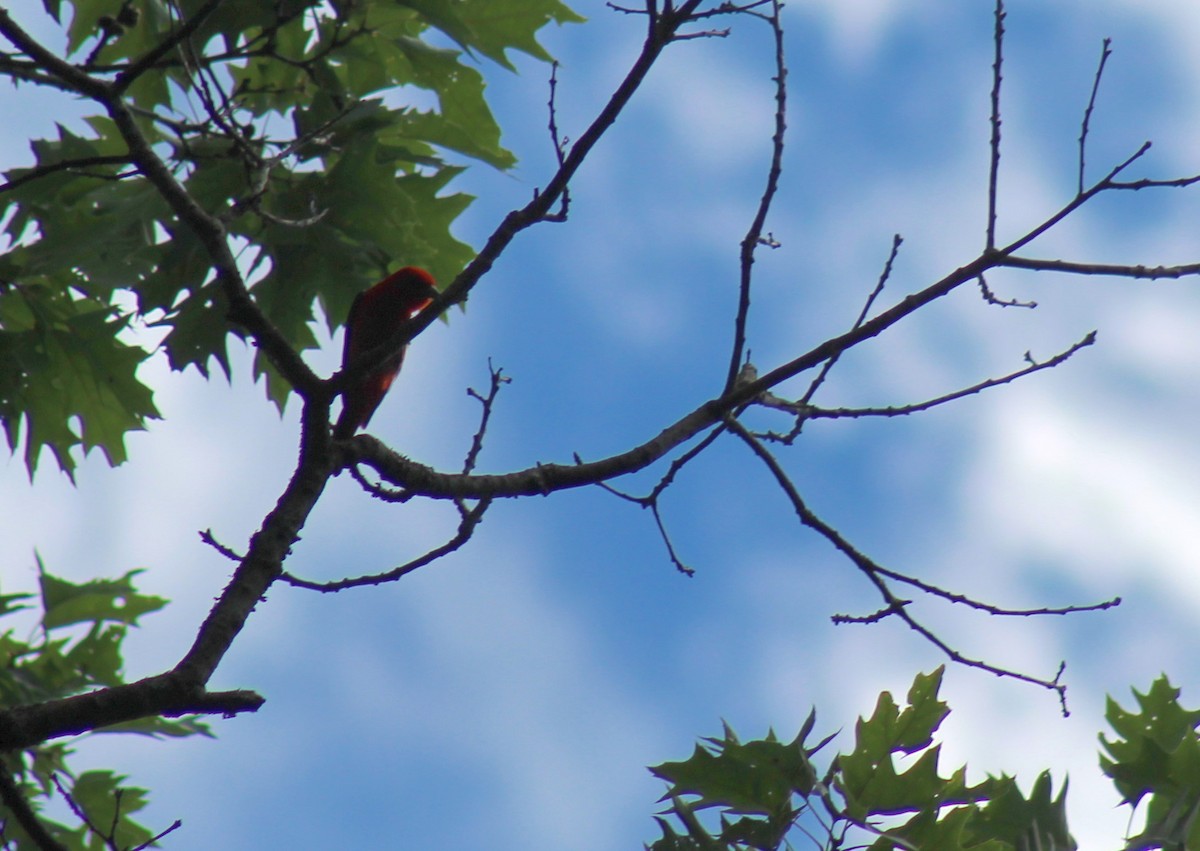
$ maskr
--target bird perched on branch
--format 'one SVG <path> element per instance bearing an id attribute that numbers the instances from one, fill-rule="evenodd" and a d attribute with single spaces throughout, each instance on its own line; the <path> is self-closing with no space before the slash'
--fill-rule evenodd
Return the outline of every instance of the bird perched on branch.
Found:
<path id="1" fill-rule="evenodd" d="M 428 305 L 438 294 L 432 276 L 424 270 L 416 267 L 405 267 L 393 273 L 357 296 L 353 302 L 347 319 L 342 363 L 343 369 L 365 353 L 384 343 L 410 319 Z M 332 432 L 336 439 L 348 439 L 359 429 L 366 426 L 400 370 L 407 346 L 376 369 L 359 379 L 343 393 L 343 409 Z"/>

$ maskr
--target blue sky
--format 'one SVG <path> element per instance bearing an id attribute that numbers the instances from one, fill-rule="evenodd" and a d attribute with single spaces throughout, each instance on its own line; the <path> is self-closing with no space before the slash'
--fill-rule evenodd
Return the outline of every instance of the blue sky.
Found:
<path id="1" fill-rule="evenodd" d="M 878 603 L 853 567 L 795 521 L 785 501 L 741 446 L 727 442 L 687 469 L 662 506 L 672 537 L 697 575 L 688 580 L 671 568 L 649 514 L 593 488 L 496 506 L 465 550 L 390 587 L 324 596 L 277 586 L 214 678 L 213 687 L 253 687 L 269 699 L 259 714 L 215 723 L 218 740 L 160 743 L 101 737 L 80 744 L 81 762 L 113 768 L 152 789 L 151 825 L 185 821 L 168 848 L 629 849 L 651 839 L 659 785 L 643 766 L 685 756 L 725 718 L 742 736 L 793 732 L 815 704 L 819 731 L 848 730 L 884 687 L 902 694 L 915 675 L 945 660 L 900 626 L 833 627 L 830 614 L 873 612 Z M 1096 328 L 1100 343 L 1059 369 L 931 413 L 900 420 L 814 423 L 783 459 L 812 507 L 882 564 L 1005 606 L 1054 606 L 1124 597 L 1113 613 L 1003 622 L 922 602 L 917 613 L 965 653 L 1045 676 L 1065 657 L 1073 716 L 1061 720 L 1051 694 L 969 670 L 948 672 L 944 767 L 1018 774 L 1026 789 L 1043 767 L 1071 778 L 1071 820 L 1083 848 L 1115 847 L 1128 818 L 1095 766 L 1103 703 L 1168 671 L 1189 705 L 1200 704 L 1197 635 L 1200 457 L 1193 428 L 1200 408 L 1200 302 L 1194 282 L 1154 284 L 1009 273 L 989 280 L 1000 295 L 1038 300 L 1036 312 L 989 307 L 966 288 L 844 359 L 818 400 L 828 405 L 909 403 L 1021 367 L 1026 350 L 1043 360 Z M 486 386 L 488 357 L 515 379 L 502 393 L 480 468 L 490 473 L 608 454 L 642 441 L 720 389 L 728 356 L 738 245 L 760 193 L 772 110 L 768 29 L 744 20 L 729 37 L 675 44 L 574 183 L 571 221 L 524 233 L 459 313 L 415 342 L 401 381 L 372 424 L 376 434 L 410 457 L 448 469 L 461 462 L 478 413 L 465 388 Z M 782 192 L 768 226 L 783 247 L 760 253 L 750 334 L 754 362 L 765 371 L 850 325 L 899 232 L 906 240 L 882 303 L 890 304 L 974 258 L 983 242 L 992 20 L 989 4 L 821 1 L 789 4 L 790 130 Z M 48 464 L 31 487 L 18 456 L 0 471 L 4 592 L 32 589 L 34 546 L 54 571 L 80 578 L 148 567 L 141 584 L 174 602 L 129 639 L 129 675 L 154 673 L 178 659 L 230 568 L 195 535 L 206 527 L 235 549 L 249 537 L 282 488 L 295 455 L 296 409 L 279 418 L 248 379 L 248 353 L 239 350 L 233 387 L 148 364 L 165 420 L 128 440 L 132 463 L 115 471 L 90 458 L 73 489 Z M 1152 138 L 1155 146 L 1133 176 L 1168 177 L 1199 172 L 1200 72 L 1194 56 L 1200 13 L 1191 3 L 1114 1 L 1010 4 L 1000 205 L 1002 242 L 1055 211 L 1073 194 L 1079 122 L 1105 35 L 1115 42 L 1092 127 L 1088 172 L 1094 178 Z M 339 477 L 310 521 L 288 569 L 316 579 L 387 569 L 445 538 L 456 520 L 439 505 L 380 506 Z M 1030 249 L 1035 256 L 1111 262 L 1186 262 L 1200 257 L 1197 196 L 1165 191 L 1102 199 Z M 545 66 L 520 60 L 520 74 L 490 73 L 493 102 L 520 164 L 510 175 L 473 167 L 457 185 L 479 196 L 457 233 L 475 246 L 550 173 Z M 576 5 L 592 22 L 544 34 L 560 61 L 559 126 L 576 137 L 640 48 L 643 22 L 592 3 Z M 2 90 L 4 167 L 27 162 L 26 136 L 52 127 L 53 98 Z M 309 362 L 331 372 L 341 347 L 334 339 Z M 619 483 L 636 492 L 655 476 Z M 786 426 L 766 413 L 755 424 Z"/>

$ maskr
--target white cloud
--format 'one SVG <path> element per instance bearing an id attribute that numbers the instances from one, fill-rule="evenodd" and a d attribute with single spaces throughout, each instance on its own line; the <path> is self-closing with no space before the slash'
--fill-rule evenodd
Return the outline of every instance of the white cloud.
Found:
<path id="1" fill-rule="evenodd" d="M 927 23 L 936 24 L 929 19 L 937 13 L 936 7 L 929 3 L 899 2 L 895 0 L 862 0 L 858 2 L 840 2 L 836 0 L 820 0 L 788 10 L 798 15 L 804 14 L 817 16 L 825 25 L 836 52 L 843 62 L 853 67 L 866 68 L 875 58 L 880 45 L 899 24 L 911 24 L 914 17 L 923 18 Z"/>

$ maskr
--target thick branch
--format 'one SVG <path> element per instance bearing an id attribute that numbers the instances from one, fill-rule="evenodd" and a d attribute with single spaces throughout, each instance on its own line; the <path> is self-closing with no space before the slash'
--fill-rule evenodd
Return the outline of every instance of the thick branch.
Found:
<path id="1" fill-rule="evenodd" d="M 194 644 L 171 672 L 134 683 L 69 699 L 0 713 L 0 749 L 23 747 L 56 736 L 82 732 L 132 718 L 205 711 L 205 685 L 266 591 L 282 572 L 282 565 L 335 468 L 328 429 L 328 405 L 342 375 L 320 382 L 260 312 L 245 287 L 229 247 L 222 222 L 202 208 L 157 155 L 134 118 L 133 110 L 104 85 L 41 50 L 50 69 L 105 106 L 130 150 L 131 158 L 181 219 L 194 230 L 206 250 L 230 303 L 230 318 L 245 327 L 305 400 L 300 460 L 288 486 L 255 535 L 234 574 L 198 631 Z M 435 309 L 426 311 L 392 342 L 401 344 L 427 326 L 440 311 L 462 299 L 519 231 L 543 219 L 592 148 L 620 113 L 680 24 L 684 23 L 701 0 L 691 0 L 660 18 L 634 67 L 597 118 L 563 158 L 562 164 L 544 191 L 523 208 L 508 214 L 476 260 L 439 299 Z M 0 29 L 24 50 L 40 51 L 0 9 Z M 354 443 L 390 461 L 393 456 L 369 437 Z M 486 500 L 464 516 L 465 533 L 469 533 L 482 515 Z M 660 457 L 669 445 L 639 450 Z M 218 711 L 241 711 L 239 704 Z"/>
<path id="2" fill-rule="evenodd" d="M 86 732 L 102 727 L 153 716 L 174 717 L 196 714 L 221 714 L 227 716 L 258 709 L 265 700 L 252 691 L 208 692 L 173 674 L 163 674 L 127 684 L 103 689 L 81 695 L 32 705 L 15 707 L 0 713 L 0 750 L 19 750 L 53 738 Z"/>
<path id="3" fill-rule="evenodd" d="M 546 464 L 504 475 L 468 475 L 443 473 L 394 453 L 371 435 L 360 435 L 348 442 L 352 462 L 370 466 L 385 480 L 404 489 L 413 495 L 450 499 L 544 495 L 555 491 L 589 485 L 644 468 L 720 419 L 727 397 L 704 404 L 663 431 L 656 437 L 623 453 L 598 461 L 570 465 Z"/>
<path id="4" fill-rule="evenodd" d="M 98 101 L 104 101 L 108 96 L 110 91 L 107 84 L 94 78 L 74 65 L 62 59 L 39 43 L 14 21 L 4 7 L 0 7 L 0 31 L 10 42 L 34 61 L 39 68 L 47 72 L 62 83 L 63 87 Z"/>
<path id="5" fill-rule="evenodd" d="M 976 277 L 1000 261 L 999 255 L 987 254 L 958 269 L 918 293 L 911 294 L 890 309 L 839 336 L 834 337 L 755 381 L 738 384 L 733 390 L 696 408 L 648 441 L 625 452 L 601 460 L 572 465 L 542 464 L 525 470 L 502 475 L 458 475 L 439 472 L 398 455 L 367 434 L 348 442 L 348 463 L 364 463 L 389 482 L 417 494 L 437 498 L 502 498 L 535 495 L 592 484 L 642 469 L 707 428 L 716 424 L 729 412 L 787 380 L 881 333 L 908 315 Z"/>
<path id="6" fill-rule="evenodd" d="M 330 458 L 327 416 L 323 416 L 320 404 L 310 401 L 305 404 L 300 461 L 286 489 L 251 540 L 248 551 L 201 626 L 194 644 L 174 670 L 188 681 L 200 685 L 206 683 L 253 611 L 270 586 L 282 573 L 282 565 L 325 487 L 333 469 Z"/>

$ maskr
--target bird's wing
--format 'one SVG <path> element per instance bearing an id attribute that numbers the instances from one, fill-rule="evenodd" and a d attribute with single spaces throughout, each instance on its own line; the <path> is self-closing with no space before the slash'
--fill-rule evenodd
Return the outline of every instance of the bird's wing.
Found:
<path id="1" fill-rule="evenodd" d="M 360 354 L 355 331 L 361 325 L 362 319 L 360 313 L 364 310 L 365 300 L 365 291 L 359 293 L 353 300 L 345 325 L 342 368 L 349 364 L 355 355 Z"/>

